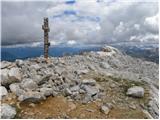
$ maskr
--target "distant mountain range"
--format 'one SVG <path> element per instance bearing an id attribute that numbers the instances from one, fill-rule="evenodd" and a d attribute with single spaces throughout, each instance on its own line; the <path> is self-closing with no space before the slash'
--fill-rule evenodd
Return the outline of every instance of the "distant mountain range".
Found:
<path id="1" fill-rule="evenodd" d="M 154 62 L 159 63 L 159 48 L 156 46 L 148 45 L 147 47 L 146 45 L 144 46 L 127 45 L 117 44 L 109 44 L 112 46 L 117 48 L 122 51 L 122 52 L 131 56 Z M 5 60 L 10 61 L 14 61 L 17 59 L 24 59 L 29 58 L 38 57 L 42 55 L 43 55 L 43 47 L 13 47 L 9 48 L 5 47 L 2 47 L 1 52 L 1 61 Z M 101 49 L 101 47 L 99 46 L 93 46 L 77 47 L 70 46 L 72 47 L 63 47 L 57 46 L 55 47 L 51 47 L 49 50 L 49 55 L 52 56 L 57 57 L 61 57 L 65 55 L 69 55 L 80 54 L 81 52 L 88 51 L 97 51 Z"/>
<path id="2" fill-rule="evenodd" d="M 124 53 L 133 57 L 140 58 L 145 60 L 150 61 L 157 63 L 159 63 L 159 48 L 156 46 L 151 46 L 153 45 L 149 46 L 150 45 L 146 46 L 126 46 L 112 45 L 113 46 L 117 48 L 123 52 Z"/>
<path id="3" fill-rule="evenodd" d="M 43 55 L 43 47 L 19 47 L 7 48 L 3 48 L 2 46 L 1 53 L 1 61 L 5 60 L 8 61 L 15 61 L 17 59 L 24 59 L 29 58 L 38 57 L 42 55 Z M 49 55 L 52 56 L 57 57 L 61 57 L 65 55 L 70 55 L 79 54 L 84 51 L 96 51 L 100 50 L 100 47 L 51 47 L 49 50 Z"/>

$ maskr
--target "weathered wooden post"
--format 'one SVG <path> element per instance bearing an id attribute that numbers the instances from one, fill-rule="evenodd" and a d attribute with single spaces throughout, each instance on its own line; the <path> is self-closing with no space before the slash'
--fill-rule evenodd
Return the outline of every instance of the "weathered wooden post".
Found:
<path id="1" fill-rule="evenodd" d="M 44 18 L 44 25 L 42 25 L 42 29 L 44 30 L 44 58 L 48 59 L 48 51 L 50 44 L 49 39 L 48 41 L 49 37 L 48 34 L 50 30 L 49 27 L 48 22 L 48 18 Z"/>

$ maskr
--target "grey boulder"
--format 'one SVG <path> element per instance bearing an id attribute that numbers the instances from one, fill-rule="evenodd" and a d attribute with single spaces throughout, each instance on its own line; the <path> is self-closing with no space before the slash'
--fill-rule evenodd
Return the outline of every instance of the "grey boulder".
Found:
<path id="1" fill-rule="evenodd" d="M 37 88 L 38 86 L 36 82 L 31 79 L 27 78 L 29 79 L 24 79 L 21 83 L 21 87 L 27 90 L 33 90 Z"/>
<path id="2" fill-rule="evenodd" d="M 20 81 L 21 79 L 21 74 L 19 68 L 11 68 L 8 73 L 9 79 L 13 81 Z"/>
<path id="3" fill-rule="evenodd" d="M 19 69 L 14 67 L 9 70 L 10 69 L 2 69 L 1 72 L 1 84 L 5 86 L 15 82 L 17 82 L 21 81 L 21 74 Z"/>
<path id="4" fill-rule="evenodd" d="M 1 118 L 4 119 L 13 119 L 15 117 L 16 113 L 16 109 L 13 107 L 7 104 L 2 104 L 1 107 Z"/>
<path id="5" fill-rule="evenodd" d="M 9 87 L 12 93 L 13 93 L 18 96 L 22 95 L 24 92 L 25 91 L 20 88 L 20 84 L 18 83 L 14 83 L 9 86 Z"/>
<path id="6" fill-rule="evenodd" d="M 2 69 L 1 72 L 1 83 L 2 85 L 6 85 L 10 82 L 12 81 L 9 81 L 9 79 L 8 75 L 9 69 Z"/>
<path id="7" fill-rule="evenodd" d="M 3 86 L 0 86 L 0 98 L 7 95 L 8 93 L 7 89 Z"/>

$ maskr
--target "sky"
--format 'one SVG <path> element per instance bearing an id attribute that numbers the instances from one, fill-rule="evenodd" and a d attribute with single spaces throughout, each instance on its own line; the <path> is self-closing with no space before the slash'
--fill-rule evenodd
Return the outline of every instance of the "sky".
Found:
<path id="1" fill-rule="evenodd" d="M 23 44 L 24 45 L 38 46 L 43 43 L 43 33 L 42 26 L 44 17 L 49 17 L 49 24 L 50 28 L 49 39 L 52 45 L 66 44 L 67 45 L 77 45 L 81 44 L 90 45 L 102 45 L 107 43 L 116 42 L 126 42 L 151 43 L 158 43 L 159 37 L 159 26 L 158 17 L 159 13 L 158 8 L 158 0 L 56 0 L 40 1 L 36 0 L 32 1 L 31 0 L 25 1 L 2 1 L 1 6 L 1 24 L 2 22 L 1 35 L 2 35 L 1 42 L 2 46 L 11 45 L 15 46 Z"/>

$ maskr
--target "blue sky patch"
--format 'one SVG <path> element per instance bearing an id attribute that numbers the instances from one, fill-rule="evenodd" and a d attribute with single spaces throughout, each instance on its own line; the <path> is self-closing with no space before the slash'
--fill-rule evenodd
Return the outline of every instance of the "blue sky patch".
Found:
<path id="1" fill-rule="evenodd" d="M 76 15 L 76 11 L 72 10 L 65 10 L 64 13 L 66 15 Z"/>
<path id="2" fill-rule="evenodd" d="M 71 5 L 75 3 L 77 1 L 73 0 L 68 0 L 64 3 L 68 4 L 72 4 Z"/>

